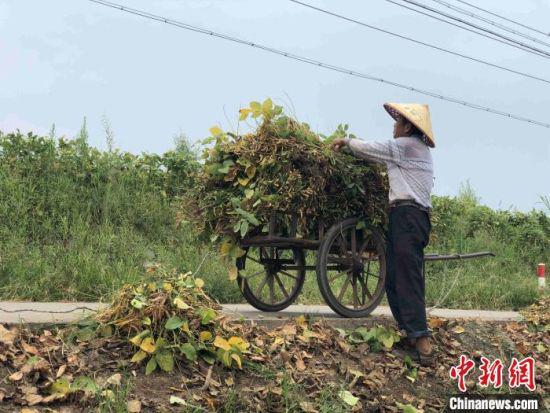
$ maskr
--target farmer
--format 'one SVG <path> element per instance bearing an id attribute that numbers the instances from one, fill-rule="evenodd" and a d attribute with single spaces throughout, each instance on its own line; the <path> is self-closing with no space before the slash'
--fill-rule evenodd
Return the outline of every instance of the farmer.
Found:
<path id="1" fill-rule="evenodd" d="M 386 294 L 393 315 L 401 330 L 406 331 L 405 347 L 422 365 L 429 366 L 434 365 L 435 357 L 430 338 L 431 334 L 427 327 L 425 304 L 425 283 L 423 271 L 424 255 L 423 250 L 428 243 L 431 226 L 429 213 L 431 208 L 430 195 L 433 185 L 433 167 L 430 148 L 435 147 L 428 105 L 408 104 L 387 103 L 383 106 L 395 121 L 392 140 L 381 142 L 368 142 L 352 138 L 336 139 L 332 144 L 333 149 L 337 151 L 347 145 L 355 156 L 386 164 L 388 169 L 390 206 L 386 256 L 387 272 L 385 283 Z"/>

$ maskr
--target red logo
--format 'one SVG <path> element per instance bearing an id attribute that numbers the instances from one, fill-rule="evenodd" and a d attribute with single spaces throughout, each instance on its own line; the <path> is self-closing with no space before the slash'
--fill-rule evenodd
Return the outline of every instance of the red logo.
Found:
<path id="1" fill-rule="evenodd" d="M 465 379 L 466 375 L 470 372 L 470 370 L 474 368 L 475 364 L 472 360 L 468 359 L 465 355 L 461 355 L 459 365 L 451 367 L 450 372 L 450 377 L 453 379 L 458 380 L 458 387 L 462 392 L 466 392 Z"/>
<path id="2" fill-rule="evenodd" d="M 526 357 L 520 361 L 513 357 L 511 363 L 507 370 L 508 374 L 508 386 L 511 388 L 516 388 L 523 385 L 531 391 L 535 391 L 535 363 L 533 357 Z M 478 384 L 483 387 L 487 387 L 491 385 L 495 388 L 501 388 L 503 381 L 502 375 L 504 367 L 502 361 L 498 358 L 492 362 L 487 358 L 482 356 L 479 368 L 481 372 L 478 378 Z M 466 377 L 472 370 L 475 366 L 475 362 L 464 355 L 460 355 L 458 366 L 452 366 L 449 372 L 451 378 L 457 381 L 458 388 L 462 392 L 466 392 L 467 389 L 465 383 Z"/>
<path id="3" fill-rule="evenodd" d="M 534 359 L 532 357 L 528 357 L 520 361 L 515 358 L 513 358 L 510 366 L 508 370 L 509 378 L 509 388 L 519 387 L 524 384 L 530 391 L 534 391 L 535 389 L 534 371 L 535 369 Z"/>
<path id="4" fill-rule="evenodd" d="M 490 384 L 492 384 L 494 388 L 500 388 L 502 385 L 502 375 L 503 365 L 500 359 L 496 359 L 493 363 L 490 363 L 490 360 L 484 357 L 481 357 L 482 365 L 479 367 L 482 372 L 478 379 L 478 382 L 482 387 L 486 387 Z"/>

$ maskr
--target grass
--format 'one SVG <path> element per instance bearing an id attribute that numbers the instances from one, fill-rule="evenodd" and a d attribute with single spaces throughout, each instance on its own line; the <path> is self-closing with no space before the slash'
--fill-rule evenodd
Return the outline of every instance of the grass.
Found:
<path id="1" fill-rule="evenodd" d="M 133 385 L 128 376 L 122 381 L 120 386 L 115 386 L 112 390 L 102 391 L 96 397 L 97 406 L 96 411 L 98 413 L 128 413 L 127 399 Z"/>
<path id="2" fill-rule="evenodd" d="M 190 226 L 174 227 L 178 198 L 189 184 L 188 172 L 197 165 L 184 141 L 179 142 L 177 148 L 162 155 L 135 155 L 117 152 L 102 152 L 86 145 L 84 131 L 73 142 L 18 134 L 0 135 L 0 279 L 0 300 L 71 301 L 107 301 L 123 284 L 147 277 L 144 264 L 155 261 L 185 271 L 199 271 L 207 293 L 222 303 L 240 303 L 243 299 L 235 282 L 228 279 L 226 266 L 219 257 L 216 247 L 199 245 Z M 449 253 L 488 250 L 496 253 L 497 257 L 466 261 L 427 263 L 426 300 L 428 306 L 497 309 L 517 309 L 532 303 L 537 296 L 536 263 L 550 261 L 550 219 L 545 212 L 495 211 L 481 205 L 470 187 L 465 186 L 458 197 L 434 197 L 433 236 L 427 252 Z M 298 304 L 323 304 L 314 271 L 309 271 Z M 315 252 L 306 253 L 307 265 L 315 264 Z"/>

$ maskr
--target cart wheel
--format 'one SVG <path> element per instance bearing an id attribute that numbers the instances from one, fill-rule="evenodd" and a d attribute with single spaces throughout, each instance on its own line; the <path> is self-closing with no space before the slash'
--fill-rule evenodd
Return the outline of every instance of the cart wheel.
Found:
<path id="1" fill-rule="evenodd" d="M 242 292 L 247 302 L 257 309 L 268 312 L 280 311 L 292 304 L 301 291 L 305 278 L 305 261 L 303 251 L 299 248 L 259 247 L 253 246 L 245 248 L 246 254 L 237 259 L 238 276 L 237 281 Z"/>
<path id="2" fill-rule="evenodd" d="M 337 313 L 347 318 L 364 317 L 373 311 L 382 299 L 384 292 L 384 285 L 386 272 L 385 243 L 380 231 L 371 229 L 356 229 L 359 218 L 349 218 L 331 227 L 325 236 L 318 251 L 316 268 L 318 284 L 322 295 L 327 304 Z"/>

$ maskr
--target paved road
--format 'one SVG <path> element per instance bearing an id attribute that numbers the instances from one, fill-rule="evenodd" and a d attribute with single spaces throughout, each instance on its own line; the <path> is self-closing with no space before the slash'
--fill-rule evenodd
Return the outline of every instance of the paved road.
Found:
<path id="1" fill-rule="evenodd" d="M 378 306 L 371 315 L 376 317 L 371 317 L 356 319 L 350 319 L 342 318 L 325 305 L 292 305 L 283 311 L 272 313 L 262 312 L 247 304 L 224 304 L 222 312 L 229 315 L 242 320 L 268 326 L 275 326 L 283 323 L 288 319 L 303 314 L 308 314 L 312 318 L 324 318 L 328 323 L 340 327 L 352 327 L 371 322 L 377 317 L 392 317 L 388 306 Z M 92 302 L 56 302 L 52 303 L 30 302 L 0 302 L 0 323 L 68 323 L 108 305 Z M 472 318 L 490 321 L 511 321 L 523 319 L 519 313 L 511 311 L 459 310 L 455 309 L 436 309 L 427 312 L 429 316 L 433 316 L 452 319 Z"/>

